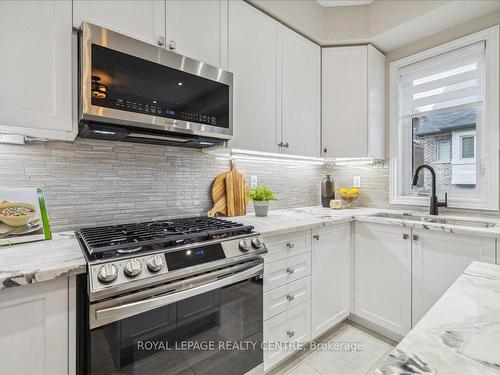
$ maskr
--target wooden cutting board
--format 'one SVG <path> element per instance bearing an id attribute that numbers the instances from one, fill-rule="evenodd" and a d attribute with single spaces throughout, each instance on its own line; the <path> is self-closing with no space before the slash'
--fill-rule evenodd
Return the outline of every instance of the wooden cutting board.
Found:
<path id="1" fill-rule="evenodd" d="M 226 216 L 242 216 L 246 214 L 246 206 L 248 202 L 248 196 L 249 188 L 243 175 L 238 171 L 235 163 L 233 163 L 230 171 L 219 174 L 215 179 L 212 186 L 212 197 L 214 204 L 213 208 L 207 213 L 211 216 L 223 215 Z"/>

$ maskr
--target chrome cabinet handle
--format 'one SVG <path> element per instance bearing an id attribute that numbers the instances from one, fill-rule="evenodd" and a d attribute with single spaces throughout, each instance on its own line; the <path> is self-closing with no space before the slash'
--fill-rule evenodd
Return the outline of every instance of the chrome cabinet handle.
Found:
<path id="1" fill-rule="evenodd" d="M 319 240 L 320 238 L 321 237 L 317 234 L 313 235 L 313 237 L 315 240 Z"/>
<path id="2" fill-rule="evenodd" d="M 169 50 L 175 50 L 176 48 L 176 42 L 174 40 L 170 40 L 168 46 Z"/>
<path id="3" fill-rule="evenodd" d="M 410 239 L 409 238 L 409 235 L 405 233 L 403 235 L 403 239 L 406 240 Z"/>
<path id="4" fill-rule="evenodd" d="M 287 242 L 289 243 L 286 243 L 287 248 L 291 249 L 295 247 L 294 243 Z"/>
<path id="5" fill-rule="evenodd" d="M 165 42 L 165 38 L 162 36 L 161 35 L 158 39 L 157 44 L 160 46 L 164 46 Z"/>
<path id="6" fill-rule="evenodd" d="M 284 145 L 285 148 L 289 148 L 289 144 L 287 141 Z"/>
<path id="7" fill-rule="evenodd" d="M 417 235 L 413 235 L 413 241 L 419 241 L 420 239 L 421 238 Z"/>
<path id="8" fill-rule="evenodd" d="M 295 296 L 291 294 L 287 294 L 286 297 L 289 302 L 293 301 L 295 298 Z"/>
<path id="9" fill-rule="evenodd" d="M 278 147 L 284 147 L 284 146 L 283 142 L 279 142 L 281 143 L 278 143 Z"/>
<path id="10" fill-rule="evenodd" d="M 286 271 L 288 274 L 292 274 L 296 271 L 292 268 L 287 268 Z"/>
<path id="11" fill-rule="evenodd" d="M 295 336 L 295 332 L 290 330 L 287 330 L 287 333 L 286 331 L 288 338 L 291 338 Z"/>

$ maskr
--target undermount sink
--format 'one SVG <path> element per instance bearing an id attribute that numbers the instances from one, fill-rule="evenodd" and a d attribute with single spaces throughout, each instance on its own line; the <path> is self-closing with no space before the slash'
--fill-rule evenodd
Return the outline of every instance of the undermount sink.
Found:
<path id="1" fill-rule="evenodd" d="M 401 220 L 416 221 L 425 221 L 425 217 L 420 216 L 416 215 L 404 214 L 384 213 L 377 213 L 369 216 L 376 217 L 380 217 L 384 218 Z"/>
<path id="2" fill-rule="evenodd" d="M 496 226 L 496 223 L 492 222 L 478 221 L 466 220 L 462 219 L 444 218 L 423 216 L 408 214 L 381 213 L 380 213 L 370 215 L 374 217 L 379 217 L 392 219 L 433 223 L 462 226 L 484 228 L 491 228 Z"/>

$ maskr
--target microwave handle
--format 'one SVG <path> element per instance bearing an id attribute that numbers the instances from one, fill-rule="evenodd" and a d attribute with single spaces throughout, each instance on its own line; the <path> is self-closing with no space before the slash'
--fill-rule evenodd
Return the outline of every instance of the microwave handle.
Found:
<path id="1" fill-rule="evenodd" d="M 169 293 L 146 299 L 114 307 L 100 309 L 96 309 L 94 313 L 94 319 L 91 318 L 91 329 L 132 316 L 158 308 L 191 297 L 233 284 L 262 274 L 264 268 L 263 263 L 259 265 L 209 283 L 200 285 L 196 287 L 183 290 L 177 292 Z"/>

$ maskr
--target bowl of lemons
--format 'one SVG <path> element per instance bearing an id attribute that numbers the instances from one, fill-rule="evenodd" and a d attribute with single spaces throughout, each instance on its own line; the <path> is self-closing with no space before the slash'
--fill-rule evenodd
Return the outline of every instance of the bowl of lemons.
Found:
<path id="1" fill-rule="evenodd" d="M 339 194 L 342 200 L 344 208 L 352 208 L 352 204 L 359 196 L 359 189 L 355 188 L 349 188 L 351 189 L 344 188 L 339 189 Z"/>

